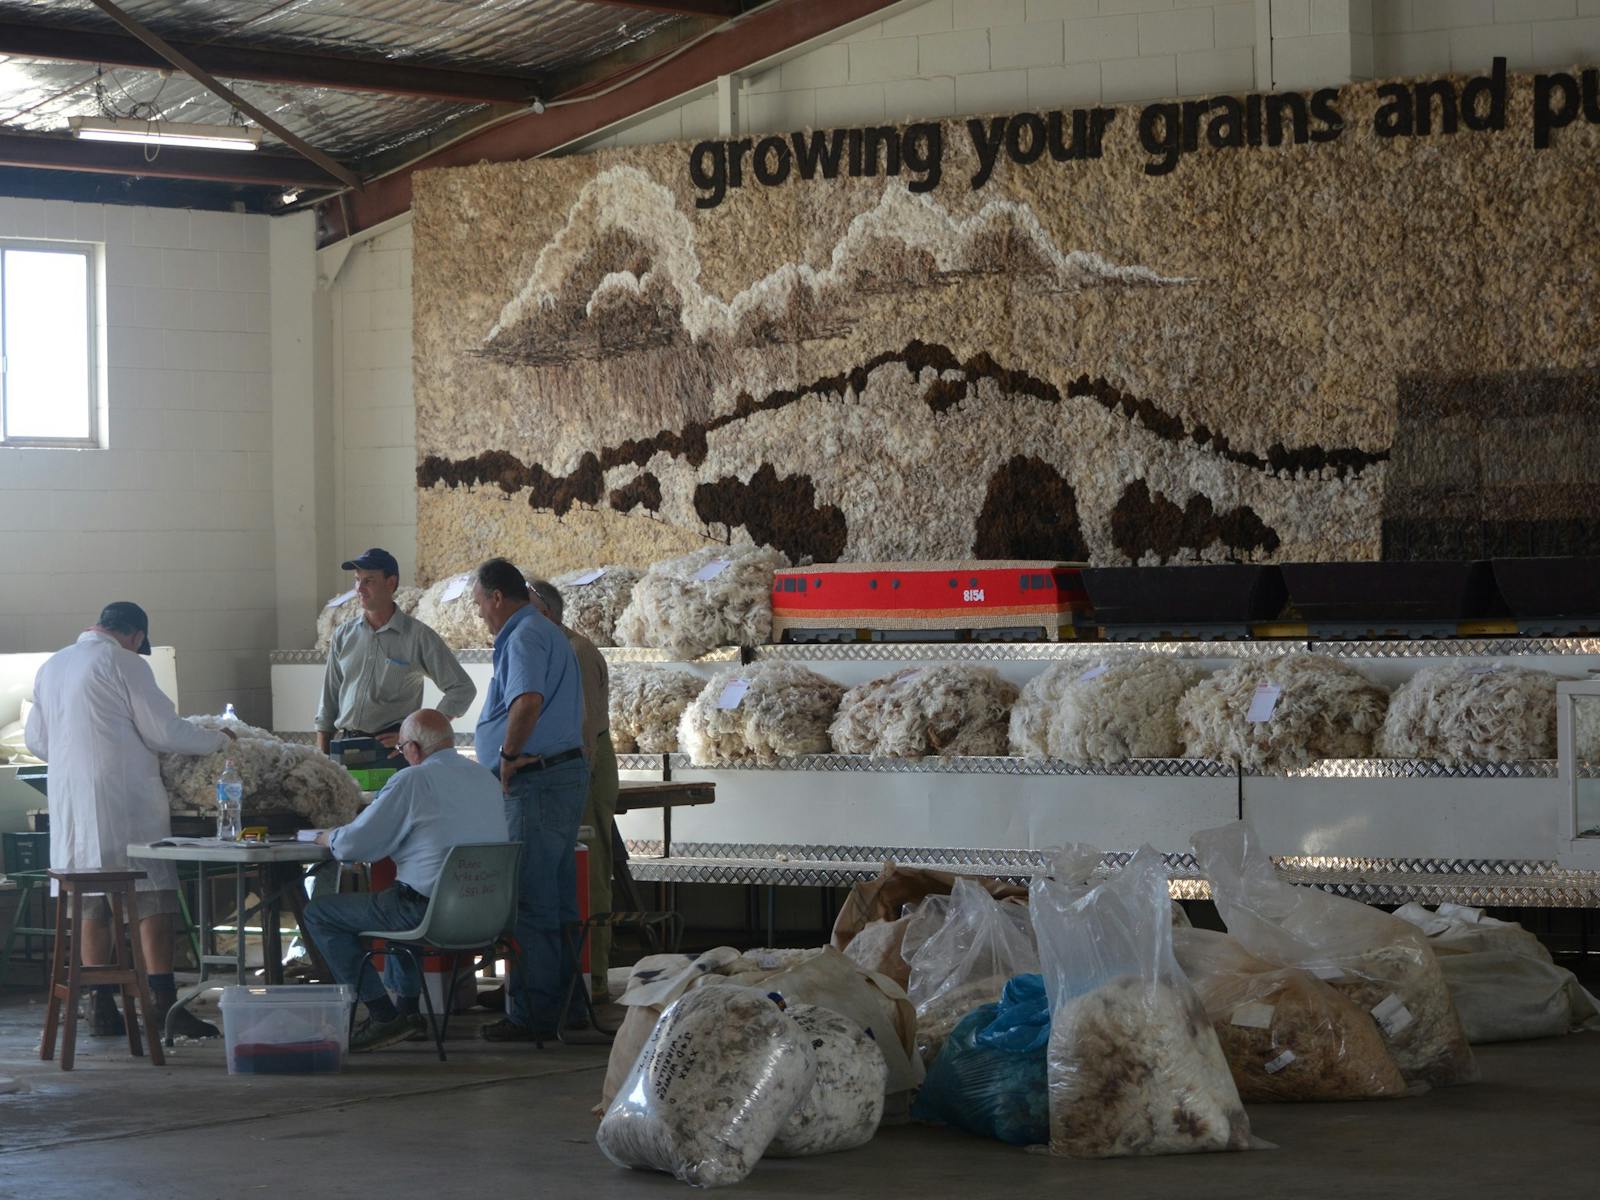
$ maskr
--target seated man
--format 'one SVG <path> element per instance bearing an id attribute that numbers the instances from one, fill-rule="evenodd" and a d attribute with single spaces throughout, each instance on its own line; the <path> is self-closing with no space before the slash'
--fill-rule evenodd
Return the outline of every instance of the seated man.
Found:
<path id="1" fill-rule="evenodd" d="M 437 710 L 421 709 L 404 718 L 396 745 L 409 766 L 396 774 L 354 822 L 318 836 L 339 862 L 394 860 L 397 876 L 395 885 L 380 893 L 334 895 L 313 900 L 305 910 L 305 931 L 320 949 L 337 982 L 352 985 L 369 1014 L 351 1036 L 350 1051 L 368 1051 L 391 1045 L 427 1030 L 418 1008 L 422 980 L 405 955 L 387 954 L 382 982 L 372 970 L 359 971 L 366 948 L 357 935 L 361 930 L 414 928 L 424 915 L 432 889 L 449 850 L 456 845 L 508 841 L 505 807 L 499 783 L 489 771 L 456 753 L 450 721 Z"/>

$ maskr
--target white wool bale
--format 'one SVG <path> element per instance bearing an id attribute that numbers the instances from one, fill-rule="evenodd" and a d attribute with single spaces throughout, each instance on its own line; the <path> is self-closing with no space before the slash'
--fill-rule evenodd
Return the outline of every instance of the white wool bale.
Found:
<path id="1" fill-rule="evenodd" d="M 1128 759 L 1176 757 L 1182 753 L 1182 735 L 1176 708 L 1181 697 L 1203 677 L 1203 671 L 1172 656 L 1141 655 L 1131 659 L 1098 664 L 1058 663 L 1028 684 L 1013 711 L 1011 733 L 1013 753 L 1065 761 L 1079 765 L 1122 762 Z"/>
<path id="2" fill-rule="evenodd" d="M 810 1092 L 817 1072 L 809 1039 L 778 1004 L 758 990 L 730 986 L 695 989 L 672 1004 L 660 1018 L 629 1077 L 601 1121 L 596 1140 L 605 1156 L 617 1166 L 663 1171 L 695 1186 L 712 1187 L 738 1183 L 749 1175 L 781 1127 Z"/>
<path id="3" fill-rule="evenodd" d="M 693 658 L 724 645 L 752 646 L 767 643 L 771 632 L 771 592 L 773 571 L 790 565 L 786 555 L 768 548 L 711 546 L 651 566 L 636 582 L 628 603 L 616 622 L 616 639 L 623 646 L 664 648 L 683 659 Z"/>
<path id="4" fill-rule="evenodd" d="M 288 812 L 299 816 L 310 828 L 330 828 L 348 823 L 356 817 L 362 791 L 347 771 L 312 746 L 282 741 L 265 730 L 225 717 L 208 715 L 187 718 L 202 729 L 231 729 L 238 740 L 222 751 L 202 756 L 167 754 L 159 755 L 162 779 L 174 811 L 215 809 L 215 784 L 230 759 L 235 764 L 243 781 L 243 810 L 247 824 L 265 812 Z"/>
<path id="5" fill-rule="evenodd" d="M 865 1144 L 875 1135 L 883 1116 L 888 1069 L 885 1057 L 873 1037 L 861 1025 L 828 1008 L 801 1004 L 790 1006 L 789 1014 L 810 1042 L 817 1070 L 812 1088 L 776 1134 L 766 1153 L 774 1157 L 799 1157 L 849 1150 Z"/>
<path id="6" fill-rule="evenodd" d="M 414 614 L 417 619 L 434 630 L 447 645 L 454 649 L 489 647 L 493 640 L 488 628 L 478 613 L 473 599 L 472 574 L 468 572 L 436 581 L 423 592 Z"/>
<path id="7" fill-rule="evenodd" d="M 317 635 L 314 649 L 325 652 L 329 648 L 334 630 L 344 623 L 361 615 L 362 611 L 359 599 L 351 595 L 349 599 L 331 607 L 325 605 L 319 612 L 317 623 Z M 396 590 L 395 599 L 397 608 L 408 615 L 414 614 L 423 593 L 422 589 L 410 586 L 402 586 Z"/>
<path id="8" fill-rule="evenodd" d="M 948 664 L 929 667 L 907 668 L 845 691 L 829 734 L 838 753 L 910 758 L 927 756 L 1005 755 L 1009 746 L 1008 732 L 1011 709 L 1019 690 L 990 667 Z"/>
<path id="9" fill-rule="evenodd" d="M 1343 662 L 1320 655 L 1290 654 L 1263 660 L 1246 660 L 1210 676 L 1190 688 L 1179 701 L 1178 710 L 1186 756 L 1223 760 L 1250 770 L 1277 771 L 1298 768 L 1324 758 L 1370 757 L 1374 734 L 1383 721 L 1388 701 L 1386 690 Z M 1260 684 L 1271 684 L 1282 690 L 1270 718 L 1256 723 L 1247 719 Z"/>
<path id="10" fill-rule="evenodd" d="M 634 568 L 609 564 L 600 568 L 562 574 L 551 581 L 562 596 L 564 607 L 564 625 L 587 638 L 597 646 L 616 646 L 616 623 L 629 602 L 635 585 L 642 573 Z"/>
<path id="11" fill-rule="evenodd" d="M 1556 675 L 1515 666 L 1450 664 L 1422 668 L 1395 691 L 1375 745 L 1382 757 L 1428 759 L 1448 763 L 1483 761 L 1493 762 L 1554 757 L 1556 737 Z"/>
<path id="12" fill-rule="evenodd" d="M 715 675 L 683 712 L 678 733 L 679 747 L 697 764 L 752 762 L 769 766 L 782 758 L 829 751 L 832 747 L 828 731 L 843 693 L 842 686 L 797 664 L 778 661 L 730 668 Z"/>
<path id="13" fill-rule="evenodd" d="M 692 672 L 663 666 L 629 666 L 612 667 L 609 689 L 609 719 L 612 742 L 617 753 L 675 753 L 678 749 L 678 727 L 684 710 L 705 687 L 705 678 Z"/>

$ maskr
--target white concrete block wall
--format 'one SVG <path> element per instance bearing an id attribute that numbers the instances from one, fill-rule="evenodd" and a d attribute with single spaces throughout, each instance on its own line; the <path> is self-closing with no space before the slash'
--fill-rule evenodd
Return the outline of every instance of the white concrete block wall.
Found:
<path id="1" fill-rule="evenodd" d="M 1497 56 L 1506 57 L 1511 70 L 1537 70 L 1600 62 L 1600 0 L 1373 0 L 1374 69 L 1377 76 L 1409 76 L 1482 70 Z"/>
<path id="2" fill-rule="evenodd" d="M 187 712 L 217 711 L 230 700 L 250 720 L 266 721 L 270 711 L 266 654 L 275 641 L 267 229 L 266 217 L 0 197 L 0 236 L 73 240 L 103 244 L 107 356 L 106 448 L 89 450 L 0 447 L 0 652 L 53 650 L 73 640 L 109 599 L 134 599 L 150 611 L 155 640 L 176 646 L 182 707 Z"/>

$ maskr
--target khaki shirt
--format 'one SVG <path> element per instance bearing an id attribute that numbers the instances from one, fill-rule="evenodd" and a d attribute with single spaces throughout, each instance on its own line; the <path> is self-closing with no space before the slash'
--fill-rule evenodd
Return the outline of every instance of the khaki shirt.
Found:
<path id="1" fill-rule="evenodd" d="M 582 741 L 586 758 L 592 763 L 598 737 L 609 730 L 609 675 L 607 662 L 595 645 L 586 637 L 562 625 L 561 629 L 568 639 L 576 655 L 582 687 L 583 703 Z"/>
<path id="2" fill-rule="evenodd" d="M 447 645 L 432 628 L 397 609 L 388 622 L 374 631 L 362 614 L 336 628 L 330 642 L 321 701 L 315 720 L 316 731 L 356 730 L 373 734 L 393 727 L 422 706 L 424 678 L 431 679 L 444 693 L 436 708 L 450 719 L 464 715 L 475 697 L 477 689 Z"/>

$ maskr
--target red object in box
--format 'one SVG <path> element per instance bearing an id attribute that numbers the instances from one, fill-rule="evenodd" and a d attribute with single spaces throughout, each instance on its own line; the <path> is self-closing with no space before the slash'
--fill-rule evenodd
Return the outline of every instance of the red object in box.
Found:
<path id="1" fill-rule="evenodd" d="M 1081 580 L 1080 564 L 1037 561 L 823 564 L 775 571 L 772 595 L 774 640 L 783 640 L 786 631 L 825 630 L 957 631 L 983 629 L 1040 629 L 1047 637 L 1068 639 L 1093 633 L 1093 610 Z"/>

